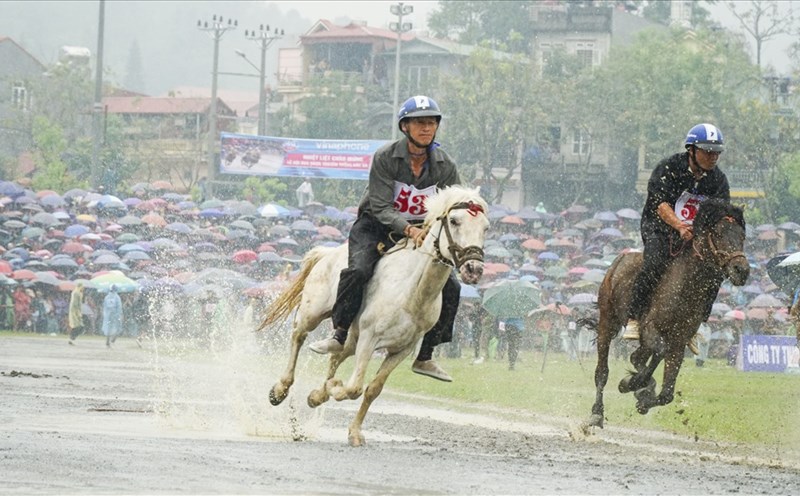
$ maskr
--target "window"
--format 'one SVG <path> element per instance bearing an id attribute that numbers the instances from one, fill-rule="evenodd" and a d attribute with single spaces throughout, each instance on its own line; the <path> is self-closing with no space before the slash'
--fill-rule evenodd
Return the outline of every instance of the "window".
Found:
<path id="1" fill-rule="evenodd" d="M 593 56 L 594 52 L 590 49 L 579 49 L 575 52 L 580 65 L 583 68 L 588 68 L 592 67 L 593 63 Z"/>
<path id="2" fill-rule="evenodd" d="M 581 129 L 575 129 L 573 133 L 573 140 L 572 153 L 576 155 L 586 155 L 590 152 L 591 148 L 591 138 L 588 133 Z"/>
<path id="3" fill-rule="evenodd" d="M 429 92 L 433 68 L 429 66 L 411 66 L 408 73 L 409 81 L 409 90 L 413 93 L 424 93 Z"/>
<path id="4" fill-rule="evenodd" d="M 23 82 L 13 82 L 12 89 L 12 105 L 16 108 L 24 111 L 28 109 L 28 97 L 26 88 Z"/>

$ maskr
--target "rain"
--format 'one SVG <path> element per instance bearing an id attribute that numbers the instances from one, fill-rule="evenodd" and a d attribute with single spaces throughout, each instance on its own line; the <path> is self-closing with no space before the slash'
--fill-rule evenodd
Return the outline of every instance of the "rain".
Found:
<path id="1" fill-rule="evenodd" d="M 637 0 L 334 2 L 48 2 L 33 0 L 0 3 L 0 383 L 6 459 L 0 492 L 60 494 L 396 493 L 497 494 L 700 493 L 796 493 L 800 486 L 800 429 L 795 419 L 800 400 L 800 148 L 796 79 L 800 66 L 793 40 L 800 25 L 794 2 L 752 0 L 729 3 Z M 333 333 L 331 319 L 325 318 L 300 349 L 294 386 L 283 404 L 270 405 L 271 390 L 289 360 L 294 316 L 262 326 L 268 311 L 285 304 L 311 250 L 347 244 L 376 149 L 402 136 L 395 109 L 413 94 L 436 99 L 444 114 L 434 139 L 457 165 L 460 184 L 475 189 L 488 204 L 480 281 L 461 286 L 453 338 L 436 347 L 434 358 L 455 379 L 449 384 L 412 373 L 412 356 L 394 370 L 363 424 L 367 442 L 359 449 L 346 446 L 362 397 L 310 407 L 312 391 L 324 384 L 327 360 L 306 346 Z M 717 162 L 729 184 L 730 202 L 744 209 L 744 253 L 750 276 L 741 287 L 726 279 L 697 334 L 698 355 L 686 348 L 672 403 L 637 414 L 639 392 L 621 395 L 618 387 L 640 342 L 616 336 L 611 343 L 603 422 L 586 427 L 595 395 L 596 329 L 604 288 L 619 256 L 636 257 L 642 250 L 643 210 L 657 163 L 684 150 L 690 127 L 711 122 L 725 134 L 725 149 Z M 116 292 L 122 303 L 121 333 L 109 338 L 107 302 Z M 72 337 L 70 302 L 81 292 L 81 334 Z M 375 375 L 387 349 L 376 349 L 366 379 Z M 334 378 L 346 381 L 356 360 L 348 359 Z M 684 288 L 685 298 L 695 298 L 698 288 Z M 680 316 L 685 301 L 669 302 Z M 662 385 L 663 365 L 652 376 Z"/>

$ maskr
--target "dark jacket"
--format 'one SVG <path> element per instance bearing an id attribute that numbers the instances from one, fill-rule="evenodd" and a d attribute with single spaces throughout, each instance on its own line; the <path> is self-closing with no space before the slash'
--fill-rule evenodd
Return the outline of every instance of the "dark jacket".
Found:
<path id="1" fill-rule="evenodd" d="M 669 235 L 672 230 L 659 216 L 657 212 L 658 207 L 661 203 L 665 202 L 674 208 L 677 201 L 685 191 L 708 197 L 723 199 L 730 202 L 730 190 L 728 181 L 724 173 L 717 167 L 703 176 L 700 180 L 696 180 L 689 167 L 689 152 L 682 152 L 671 156 L 661 161 L 654 169 L 648 182 L 648 193 L 642 214 L 641 225 L 642 236 L 647 237 L 653 235 Z"/>
<path id="2" fill-rule="evenodd" d="M 411 171 L 407 137 L 404 137 L 396 141 L 386 144 L 376 151 L 370 171 L 368 186 L 359 204 L 359 214 L 365 213 L 372 216 L 392 231 L 402 234 L 408 222 L 394 209 L 394 190 L 396 181 L 414 186 L 418 189 L 425 189 L 435 184 L 439 189 L 461 183 L 454 161 L 437 145 L 430 146 L 429 159 L 420 177 L 415 179 Z"/>

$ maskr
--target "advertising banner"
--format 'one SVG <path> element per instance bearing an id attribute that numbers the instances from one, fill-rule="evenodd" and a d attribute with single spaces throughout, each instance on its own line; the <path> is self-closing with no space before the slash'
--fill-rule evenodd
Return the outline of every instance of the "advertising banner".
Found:
<path id="1" fill-rule="evenodd" d="M 320 177 L 346 179 L 367 180 L 373 156 L 377 149 L 386 142 L 377 140 L 324 140 L 269 137 L 222 133 L 221 137 L 220 172 L 226 174 Z"/>
<path id="2" fill-rule="evenodd" d="M 790 336 L 746 335 L 741 337 L 739 362 L 741 370 L 746 371 L 787 372 L 800 373 L 800 351 L 796 346 L 797 338 Z"/>

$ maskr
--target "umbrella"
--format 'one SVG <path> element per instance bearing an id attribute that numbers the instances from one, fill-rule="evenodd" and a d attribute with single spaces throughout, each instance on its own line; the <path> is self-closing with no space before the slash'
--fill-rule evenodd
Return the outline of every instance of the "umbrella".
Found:
<path id="1" fill-rule="evenodd" d="M 153 212 L 150 212 L 142 217 L 141 220 L 144 223 L 151 226 L 160 227 L 166 227 L 167 223 L 162 216 Z"/>
<path id="2" fill-rule="evenodd" d="M 117 255 L 113 254 L 103 254 L 94 259 L 93 263 L 97 265 L 114 265 L 120 263 L 120 259 Z"/>
<path id="3" fill-rule="evenodd" d="M 27 227 L 27 224 L 21 221 L 17 220 L 8 220 L 3 223 L 3 224 L 6 228 L 13 229 L 21 229 Z"/>
<path id="4" fill-rule="evenodd" d="M 266 263 L 273 263 L 284 262 L 283 258 L 276 253 L 267 251 L 266 252 L 262 252 L 258 254 L 258 261 Z"/>
<path id="5" fill-rule="evenodd" d="M 129 251 L 123 257 L 124 262 L 135 261 L 151 260 L 151 258 L 148 254 L 143 251 Z"/>
<path id="6" fill-rule="evenodd" d="M 783 302 L 771 295 L 764 293 L 756 296 L 753 300 L 749 302 L 747 306 L 751 308 L 761 307 L 762 308 L 777 308 L 785 306 Z"/>
<path id="7" fill-rule="evenodd" d="M 37 238 L 41 236 L 45 233 L 44 229 L 40 227 L 27 227 L 21 231 L 20 236 L 24 238 Z"/>
<path id="8" fill-rule="evenodd" d="M 717 302 L 712 305 L 712 313 L 715 313 L 719 315 L 723 315 L 728 312 L 732 310 L 732 308 L 728 305 L 724 303 L 720 302 Z"/>
<path id="9" fill-rule="evenodd" d="M 624 208 L 617 211 L 616 214 L 619 218 L 634 220 L 637 220 L 641 218 L 641 214 L 637 211 L 630 208 Z"/>
<path id="10" fill-rule="evenodd" d="M 162 180 L 159 180 L 152 182 L 150 186 L 154 190 L 172 190 L 173 186 L 167 181 Z"/>
<path id="11" fill-rule="evenodd" d="M 258 214 L 262 217 L 285 217 L 289 215 L 289 209 L 281 206 L 275 203 L 268 203 L 258 209 Z"/>
<path id="12" fill-rule="evenodd" d="M 224 217 L 226 214 L 220 210 L 213 208 L 207 208 L 200 211 L 198 215 L 202 218 L 217 218 Z"/>
<path id="13" fill-rule="evenodd" d="M 139 284 L 126 276 L 121 271 L 113 270 L 93 278 L 88 284 L 99 291 L 104 292 L 109 291 L 111 286 L 115 284 L 117 291 L 122 293 L 135 291 L 139 288 Z"/>
<path id="14" fill-rule="evenodd" d="M 601 230 L 592 236 L 592 238 L 599 238 L 603 237 L 608 238 L 621 238 L 625 236 L 618 228 L 609 227 Z"/>
<path id="15" fill-rule="evenodd" d="M 67 242 L 62 245 L 60 250 L 62 253 L 73 254 L 82 253 L 85 251 L 92 251 L 91 247 L 78 242 Z"/>
<path id="16" fill-rule="evenodd" d="M 5 275 L 0 274 L 0 286 L 15 286 L 18 284 L 17 281 L 13 280 L 14 279 L 9 278 Z"/>
<path id="17" fill-rule="evenodd" d="M 45 212 L 41 212 L 36 214 L 30 218 L 30 224 L 37 224 L 46 226 L 50 226 L 55 225 L 61 223 L 53 214 Z"/>
<path id="18" fill-rule="evenodd" d="M 237 220 L 230 223 L 230 227 L 247 230 L 250 231 L 255 231 L 255 227 L 249 222 L 244 220 L 239 219 L 241 220 Z"/>
<path id="19" fill-rule="evenodd" d="M 767 272 L 771 280 L 785 292 L 793 294 L 795 290 L 800 284 L 800 252 L 780 255 L 769 260 L 766 266 Z"/>
<path id="20" fill-rule="evenodd" d="M 506 281 L 490 288 L 486 289 L 483 300 L 483 305 L 486 310 L 494 316 L 498 318 L 521 318 L 540 306 L 540 290 L 530 282 L 517 280 L 515 281 Z"/>
<path id="21" fill-rule="evenodd" d="M 521 245 L 523 248 L 534 251 L 542 251 L 546 249 L 544 242 L 538 239 L 533 238 L 524 241 Z"/>
<path id="22" fill-rule="evenodd" d="M 298 220 L 293 222 L 290 227 L 292 231 L 318 232 L 318 228 L 310 221 L 306 220 Z"/>
<path id="23" fill-rule="evenodd" d="M 134 226 L 141 225 L 143 221 L 139 218 L 131 215 L 127 215 L 120 218 L 116 221 L 118 225 L 125 226 Z"/>
<path id="24" fill-rule="evenodd" d="M 234 253 L 232 257 L 232 260 L 237 263 L 242 264 L 252 262 L 258 259 L 258 255 L 255 251 L 249 250 L 241 250 Z"/>
<path id="25" fill-rule="evenodd" d="M 191 227 L 184 223 L 179 222 L 175 222 L 165 225 L 164 229 L 177 233 L 182 234 L 189 234 L 193 231 Z"/>
<path id="26" fill-rule="evenodd" d="M 566 306 L 562 304 L 558 303 L 551 303 L 545 306 L 535 309 L 531 311 L 527 314 L 529 317 L 538 314 L 547 312 L 550 313 L 554 313 L 562 316 L 566 316 L 571 314 L 571 310 Z"/>
<path id="27" fill-rule="evenodd" d="M 62 256 L 51 259 L 48 263 L 49 266 L 58 269 L 76 269 L 79 267 L 78 263 L 71 258 L 67 256 Z"/>
<path id="28" fill-rule="evenodd" d="M 765 308 L 750 308 L 746 313 L 747 319 L 758 320 L 767 320 L 769 316 L 769 311 Z"/>
<path id="29" fill-rule="evenodd" d="M 20 269 L 12 272 L 12 278 L 16 280 L 28 280 L 32 281 L 37 279 L 37 275 L 33 271 L 26 269 Z"/>
<path id="30" fill-rule="evenodd" d="M 745 320 L 746 316 L 744 312 L 743 311 L 738 309 L 735 309 L 725 313 L 723 317 L 727 320 Z"/>
<path id="31" fill-rule="evenodd" d="M 553 252 L 548 251 L 540 253 L 537 257 L 537 259 L 542 260 L 550 260 L 554 261 L 560 259 L 559 255 Z"/>
<path id="32" fill-rule="evenodd" d="M 80 224 L 76 224 L 67 227 L 64 231 L 65 237 L 78 237 L 84 234 L 91 232 L 90 228 L 84 225 Z"/>
<path id="33" fill-rule="evenodd" d="M 318 228 L 318 233 L 320 236 L 337 239 L 344 237 L 340 230 L 332 226 L 324 225 Z"/>
<path id="34" fill-rule="evenodd" d="M 602 211 L 594 214 L 593 219 L 598 220 L 604 222 L 614 222 L 618 221 L 618 217 L 614 212 L 608 211 Z"/>
<path id="35" fill-rule="evenodd" d="M 597 295 L 592 293 L 577 293 L 569 298 L 568 304 L 573 305 L 592 305 L 597 303 Z"/>
<path id="36" fill-rule="evenodd" d="M 593 269 L 581 275 L 581 279 L 583 280 L 600 283 L 604 280 L 605 276 L 605 271 L 597 269 Z"/>
<path id="37" fill-rule="evenodd" d="M 124 243 L 131 243 L 139 241 L 140 237 L 137 235 L 133 233 L 123 233 L 116 238 L 116 241 Z"/>
<path id="38" fill-rule="evenodd" d="M 63 281 L 59 279 L 51 273 L 45 271 L 35 272 L 36 278 L 35 282 L 46 284 L 54 286 L 58 286 Z"/>
<path id="39" fill-rule="evenodd" d="M 494 246 L 486 249 L 484 255 L 497 258 L 509 258 L 512 256 L 508 249 L 498 245 L 499 246 Z"/>
<path id="40" fill-rule="evenodd" d="M 216 199 L 213 199 L 202 202 L 199 206 L 202 209 L 218 209 L 224 207 L 224 202 L 220 200 Z"/>
<path id="41" fill-rule="evenodd" d="M 520 225 L 524 225 L 525 221 L 521 218 L 513 215 L 506 215 L 499 220 L 499 222 L 505 224 Z"/>

